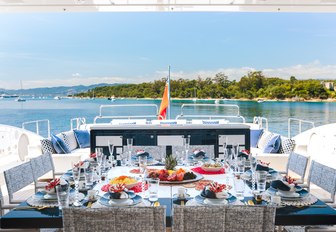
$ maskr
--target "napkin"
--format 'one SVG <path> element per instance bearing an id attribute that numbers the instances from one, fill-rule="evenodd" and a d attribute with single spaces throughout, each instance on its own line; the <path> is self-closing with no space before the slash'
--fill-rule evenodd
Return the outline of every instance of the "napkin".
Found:
<path id="1" fill-rule="evenodd" d="M 288 184 L 288 183 L 281 180 L 275 180 L 271 182 L 271 187 L 273 187 L 275 189 L 283 191 L 290 191 L 291 189 L 291 188 Z"/>
<path id="2" fill-rule="evenodd" d="M 197 150 L 193 152 L 193 157 L 198 158 L 204 158 L 206 154 L 204 151 L 200 150 Z"/>
<path id="3" fill-rule="evenodd" d="M 262 164 L 257 164 L 256 170 L 259 171 L 267 171 L 268 172 L 269 171 L 269 167 L 268 166 L 260 165 Z"/>
<path id="4" fill-rule="evenodd" d="M 245 152 L 241 151 L 243 152 L 239 152 L 238 157 L 242 157 L 246 159 L 250 158 L 249 157 L 249 154 Z"/>
<path id="5" fill-rule="evenodd" d="M 142 152 L 137 152 L 136 156 L 138 157 L 143 156 L 145 156 L 149 157 L 149 153 L 144 151 L 140 151 Z"/>

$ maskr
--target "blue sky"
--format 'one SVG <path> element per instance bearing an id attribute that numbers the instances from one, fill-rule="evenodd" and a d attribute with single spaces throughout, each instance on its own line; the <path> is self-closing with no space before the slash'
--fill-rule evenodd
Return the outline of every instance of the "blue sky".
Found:
<path id="1" fill-rule="evenodd" d="M 224 72 L 231 79 L 238 79 L 251 70 L 262 70 L 266 75 L 287 78 L 292 74 L 300 79 L 315 78 L 336 79 L 336 14 L 300 13 L 159 13 L 43 13 L 0 14 L 0 88 L 19 88 L 19 79 L 23 81 L 24 88 L 66 85 L 89 84 L 105 82 L 110 83 L 121 82 L 136 83 L 158 79 L 166 76 L 168 64 L 172 66 L 172 78 L 185 78 L 210 77 L 219 72 Z"/>

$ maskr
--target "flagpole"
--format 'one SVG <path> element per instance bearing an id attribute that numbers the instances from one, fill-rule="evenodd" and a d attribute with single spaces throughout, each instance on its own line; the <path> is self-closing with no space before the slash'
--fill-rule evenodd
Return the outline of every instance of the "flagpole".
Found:
<path id="1" fill-rule="evenodd" d="M 171 117 L 170 102 L 170 64 L 168 67 L 168 77 L 167 81 L 168 85 L 168 112 L 167 116 L 168 114 L 168 119 L 172 118 Z"/>

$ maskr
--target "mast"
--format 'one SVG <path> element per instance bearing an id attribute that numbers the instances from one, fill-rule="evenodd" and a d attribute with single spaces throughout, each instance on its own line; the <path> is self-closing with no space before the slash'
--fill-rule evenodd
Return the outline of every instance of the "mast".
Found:
<path id="1" fill-rule="evenodd" d="M 168 88 L 168 108 L 167 113 L 168 113 L 167 115 L 169 120 L 171 117 L 170 102 L 170 64 L 168 67 L 168 76 L 167 80 Z"/>

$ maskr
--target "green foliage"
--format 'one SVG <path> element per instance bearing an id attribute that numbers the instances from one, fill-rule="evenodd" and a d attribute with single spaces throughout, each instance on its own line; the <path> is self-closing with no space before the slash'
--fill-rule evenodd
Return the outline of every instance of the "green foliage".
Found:
<path id="1" fill-rule="evenodd" d="M 288 99 L 292 98 L 311 99 L 319 99 L 336 98 L 335 91 L 326 90 L 323 85 L 319 80 L 298 80 L 293 76 L 286 80 L 276 77 L 265 77 L 261 71 L 250 72 L 238 81 L 230 81 L 228 77 L 223 73 L 217 73 L 213 78 L 209 77 L 203 78 L 199 76 L 195 79 L 190 80 L 181 78 L 176 80 L 171 80 L 171 98 L 204 98 L 252 99 L 260 98 L 277 99 Z M 161 98 L 163 94 L 165 83 L 165 79 L 161 79 L 153 82 L 146 82 L 139 84 L 126 84 L 114 86 L 107 86 L 97 87 L 84 93 L 77 94 L 78 97 L 92 97 L 94 93 L 94 97 L 109 97 L 113 96 L 117 97 L 136 98 Z"/>

